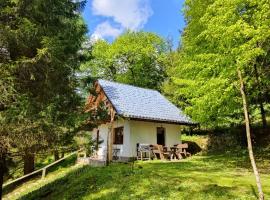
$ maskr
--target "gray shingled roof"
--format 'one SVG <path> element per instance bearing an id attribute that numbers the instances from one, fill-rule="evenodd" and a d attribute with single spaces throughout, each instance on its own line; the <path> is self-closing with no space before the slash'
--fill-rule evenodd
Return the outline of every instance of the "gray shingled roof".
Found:
<path id="1" fill-rule="evenodd" d="M 146 89 L 129 85 L 113 82 L 105 80 L 98 80 L 98 82 L 103 89 L 106 95 L 115 108 L 118 115 L 125 117 L 136 119 L 152 120 L 164 122 L 170 122 L 182 124 L 193 124 L 190 118 L 187 116 L 178 108 L 170 102 L 162 95 L 156 90 Z"/>

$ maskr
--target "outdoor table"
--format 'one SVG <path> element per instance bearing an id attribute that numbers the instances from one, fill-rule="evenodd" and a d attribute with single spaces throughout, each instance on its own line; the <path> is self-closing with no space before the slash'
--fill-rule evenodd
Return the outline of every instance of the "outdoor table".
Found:
<path id="1" fill-rule="evenodd" d="M 171 151 L 171 159 L 174 158 L 174 159 L 178 157 L 176 153 L 176 152 L 178 148 L 176 147 L 170 147 Z M 180 154 L 181 157 L 178 159 L 182 159 L 182 157 Z"/>
<path id="2" fill-rule="evenodd" d="M 167 152 L 169 148 L 167 146 L 163 146 L 163 151 L 166 152 Z"/>
<path id="3" fill-rule="evenodd" d="M 177 149 L 177 154 L 180 158 L 180 159 L 184 158 L 182 156 L 183 153 L 185 157 L 190 156 L 192 155 L 188 152 L 187 153 L 188 145 L 187 143 L 182 143 L 184 144 L 179 144 L 175 146 Z"/>

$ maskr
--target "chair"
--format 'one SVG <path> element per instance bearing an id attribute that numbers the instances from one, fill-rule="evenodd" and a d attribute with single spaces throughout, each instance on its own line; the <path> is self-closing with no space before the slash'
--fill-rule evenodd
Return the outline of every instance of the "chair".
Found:
<path id="1" fill-rule="evenodd" d="M 137 143 L 137 160 L 150 160 L 151 158 L 151 152 L 150 145 L 148 144 L 143 144 Z"/>
<path id="2" fill-rule="evenodd" d="M 157 154 L 161 160 L 165 160 L 165 158 L 170 158 L 170 154 L 171 156 L 170 152 L 166 152 L 163 150 L 163 146 L 162 145 L 154 144 L 156 145 L 151 145 L 152 147 L 152 151 L 156 159 L 157 157 L 158 159 Z"/>
<path id="3" fill-rule="evenodd" d="M 177 149 L 176 152 L 176 156 L 177 154 L 178 159 L 182 159 L 184 157 L 181 155 L 185 155 L 183 156 L 185 157 L 191 156 L 191 153 L 187 152 L 188 146 L 188 144 L 186 143 L 182 143 L 184 144 L 179 144 L 175 145 Z"/>
<path id="4" fill-rule="evenodd" d="M 113 160 L 119 160 L 119 156 L 118 156 L 120 152 L 120 149 L 118 148 L 114 148 L 112 153 L 113 155 Z"/>

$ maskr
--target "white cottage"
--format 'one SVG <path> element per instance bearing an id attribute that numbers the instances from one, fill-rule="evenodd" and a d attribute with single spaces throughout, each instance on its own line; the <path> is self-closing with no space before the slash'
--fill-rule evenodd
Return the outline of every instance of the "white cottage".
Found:
<path id="1" fill-rule="evenodd" d="M 172 146 L 180 142 L 181 131 L 182 125 L 192 125 L 190 118 L 185 115 L 180 109 L 175 106 L 156 90 L 142 88 L 124 84 L 103 80 L 98 80 L 95 84 L 96 92 L 103 95 L 94 98 L 89 96 L 92 107 L 98 103 L 97 98 L 107 105 L 111 105 L 111 114 L 114 113 L 113 116 L 109 122 L 101 124 L 93 130 L 93 138 L 98 141 L 102 140 L 103 141 L 98 147 L 97 155 L 99 160 L 105 160 L 108 158 L 107 150 L 111 151 L 111 154 L 116 154 L 122 160 L 127 160 L 132 157 L 136 157 L 137 152 L 136 148 L 138 143 L 149 144 L 159 144 L 167 146 Z"/>

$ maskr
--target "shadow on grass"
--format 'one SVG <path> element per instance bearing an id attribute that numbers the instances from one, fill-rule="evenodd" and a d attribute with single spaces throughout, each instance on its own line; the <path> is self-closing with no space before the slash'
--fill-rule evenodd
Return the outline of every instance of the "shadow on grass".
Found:
<path id="1" fill-rule="evenodd" d="M 214 180 L 210 179 L 211 173 L 215 173 L 220 170 L 220 166 L 206 169 L 196 162 L 191 162 L 187 161 L 174 163 L 166 162 L 156 162 L 136 163 L 136 167 L 132 171 L 129 164 L 113 164 L 108 167 L 98 168 L 94 168 L 89 166 L 85 166 L 69 173 L 64 177 L 58 179 L 20 198 L 22 200 L 64 199 L 81 199 L 85 198 L 90 199 L 146 199 L 210 199 L 238 199 L 235 195 L 235 187 L 227 187 L 216 184 Z M 201 173 L 203 177 L 192 173 Z"/>
<path id="2" fill-rule="evenodd" d="M 259 197 L 255 188 L 253 185 L 250 185 L 252 193 L 256 198 L 257 199 L 259 199 Z"/>
<path id="3" fill-rule="evenodd" d="M 85 192 L 89 192 L 89 188 L 94 188 L 96 180 L 96 178 L 94 177 L 89 177 L 86 179 L 81 178 L 77 179 L 79 177 L 88 169 L 88 166 L 85 166 L 69 173 L 65 176 L 47 184 L 44 186 L 25 195 L 18 199 L 24 200 L 53 199 L 54 199 L 53 196 L 57 195 L 62 196 L 63 200 L 65 196 L 68 196 L 68 199 L 78 199 L 79 196 L 84 196 Z"/>
<path id="4" fill-rule="evenodd" d="M 222 186 L 215 184 L 209 184 L 205 186 L 200 192 L 200 193 L 205 194 L 207 194 L 212 197 L 224 197 L 222 198 L 226 197 L 228 199 L 236 199 L 237 196 L 234 194 L 232 194 L 233 189 L 232 187 Z"/>
<path id="5" fill-rule="evenodd" d="M 62 161 L 58 164 L 55 165 L 49 168 L 48 169 L 47 171 L 48 173 L 56 171 L 61 168 L 67 168 L 76 164 L 77 159 L 77 155 L 75 155 L 77 154 L 73 155 L 70 157 L 69 157 Z"/>
<path id="6" fill-rule="evenodd" d="M 41 178 L 42 172 L 35 174 L 12 184 L 3 188 L 3 194 L 6 194 L 11 192 L 15 189 L 23 184 L 28 182 L 29 181 L 37 180 L 37 181 Z M 72 156 L 51 167 L 47 169 L 47 174 L 58 170 L 61 168 L 67 168 L 74 165 L 76 162 L 76 160 L 77 158 L 75 154 L 74 156 Z M 38 170 L 38 169 L 39 168 L 35 169 Z"/>

